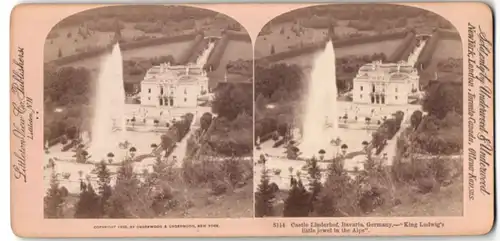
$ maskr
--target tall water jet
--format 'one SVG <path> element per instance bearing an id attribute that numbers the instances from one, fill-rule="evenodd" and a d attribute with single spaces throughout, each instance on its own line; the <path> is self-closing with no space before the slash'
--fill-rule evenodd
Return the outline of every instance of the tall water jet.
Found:
<path id="1" fill-rule="evenodd" d="M 123 78 L 122 56 L 119 45 L 117 43 L 113 48 L 111 54 L 105 58 L 101 64 L 100 70 L 96 84 L 96 91 L 94 101 L 94 114 L 92 124 L 90 155 L 95 159 L 100 159 L 104 158 L 106 154 L 116 149 L 120 141 L 124 141 L 124 136 L 123 134 L 126 130 L 125 105 L 125 92 Z"/>
<path id="2" fill-rule="evenodd" d="M 328 41 L 323 51 L 316 55 L 314 59 L 310 76 L 306 102 L 305 113 L 303 117 L 303 133 L 300 148 L 304 156 L 314 156 L 322 149 L 327 150 L 333 140 L 337 139 L 338 135 L 337 92 L 335 62 L 335 55 L 332 42 Z"/>
<path id="3" fill-rule="evenodd" d="M 210 41 L 207 47 L 197 59 L 196 61 L 196 65 L 201 66 L 203 66 L 207 61 L 209 56 L 215 45 L 215 43 Z"/>

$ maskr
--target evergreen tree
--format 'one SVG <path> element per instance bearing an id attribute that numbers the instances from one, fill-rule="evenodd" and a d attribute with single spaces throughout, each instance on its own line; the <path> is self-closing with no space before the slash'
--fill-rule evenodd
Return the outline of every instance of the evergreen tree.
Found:
<path id="1" fill-rule="evenodd" d="M 54 171 L 51 176 L 50 184 L 50 188 L 48 189 L 45 197 L 44 198 L 44 216 L 47 218 L 58 218 L 62 217 L 62 206 L 64 203 L 64 195 L 60 188 L 59 187 L 59 183 L 57 179 L 57 175 Z"/>
<path id="2" fill-rule="evenodd" d="M 108 207 L 108 203 L 107 203 L 112 192 L 112 187 L 111 189 L 110 183 L 111 177 L 110 172 L 105 161 L 101 161 L 97 166 L 96 171 L 97 171 L 98 181 L 98 192 L 100 196 L 100 210 L 103 215 L 106 213 Z"/>
<path id="3" fill-rule="evenodd" d="M 291 187 L 289 191 L 289 195 L 285 201 L 284 206 L 283 217 L 309 217 L 309 209 L 310 195 L 303 185 L 301 179 L 296 180 L 293 176 L 291 182 Z"/>
<path id="4" fill-rule="evenodd" d="M 153 178 L 158 179 L 162 179 L 165 175 L 167 167 L 168 167 L 166 163 L 159 157 L 157 157 L 155 162 L 153 165 L 153 172 L 151 175 Z"/>
<path id="5" fill-rule="evenodd" d="M 324 186 L 319 193 L 316 201 L 314 205 L 315 216 L 331 217 L 334 216 L 346 216 L 345 211 L 341 210 L 341 207 L 347 206 L 351 207 L 353 202 L 358 200 L 351 199 L 351 194 L 355 194 L 356 191 L 352 185 L 351 186 L 350 178 L 343 168 L 341 162 L 337 159 L 328 167 L 327 178 Z"/>
<path id="6" fill-rule="evenodd" d="M 153 218 L 155 214 L 154 210 L 152 208 L 153 202 L 154 186 L 146 185 L 139 180 L 133 170 L 132 164 L 127 162 L 123 162 L 118 171 L 116 184 L 109 200 L 110 206 L 108 211 L 108 215 L 113 218 Z"/>
<path id="7" fill-rule="evenodd" d="M 313 203 L 317 201 L 317 197 L 322 188 L 321 179 L 322 176 L 320 168 L 318 164 L 318 161 L 314 157 L 309 161 L 308 165 L 309 183 L 309 190 L 311 194 L 310 203 L 309 202 L 310 211 L 313 212 L 314 208 Z"/>
<path id="8" fill-rule="evenodd" d="M 102 218 L 102 213 L 100 207 L 100 197 L 95 192 L 90 182 L 86 183 L 88 184 L 82 185 L 81 184 L 82 190 L 80 194 L 79 200 L 76 206 L 75 214 L 75 218 Z"/>
<path id="9" fill-rule="evenodd" d="M 261 94 L 259 94 L 256 98 L 255 104 L 255 108 L 260 110 L 261 109 L 265 108 L 265 107 L 267 103 L 267 99 Z"/>
<path id="10" fill-rule="evenodd" d="M 173 169 L 175 165 L 174 161 L 169 161 L 165 158 L 157 157 L 155 162 L 153 165 L 153 172 L 147 175 L 147 179 L 149 179 L 150 186 L 151 185 L 156 185 L 162 181 L 172 181 L 176 179 L 176 174 L 174 170 Z"/>
<path id="11" fill-rule="evenodd" d="M 257 217 L 267 217 L 273 215 L 273 204 L 275 200 L 275 191 L 270 184 L 269 176 L 268 174 L 269 170 L 266 169 L 264 164 L 262 171 L 261 179 L 261 183 L 259 184 L 257 192 L 255 194 L 255 212 Z"/>
<path id="12" fill-rule="evenodd" d="M 315 216 L 326 217 L 333 217 L 335 213 L 334 197 L 331 191 L 331 190 L 326 189 L 331 187 L 330 186 L 326 186 L 323 190 L 323 191 L 318 194 L 317 199 L 314 203 L 314 212 Z"/>

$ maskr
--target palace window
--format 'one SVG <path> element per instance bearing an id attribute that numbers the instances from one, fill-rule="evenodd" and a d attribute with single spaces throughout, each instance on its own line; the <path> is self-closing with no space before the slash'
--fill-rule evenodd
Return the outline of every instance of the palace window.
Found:
<path id="1" fill-rule="evenodd" d="M 149 88 L 148 91 L 148 93 L 151 93 L 151 88 Z"/>
<path id="2" fill-rule="evenodd" d="M 364 96 L 360 95 L 360 99 L 364 98 L 362 97 Z"/>
<path id="3" fill-rule="evenodd" d="M 185 87 L 184 92 L 184 94 L 187 94 L 187 89 Z"/>
<path id="4" fill-rule="evenodd" d="M 395 96 L 395 100 L 399 99 L 398 98 L 398 96 Z"/>
<path id="5" fill-rule="evenodd" d="M 360 90 L 363 91 L 363 86 L 360 86 Z"/>
<path id="6" fill-rule="evenodd" d="M 396 86 L 395 91 L 396 92 L 398 92 L 398 88 Z"/>
<path id="7" fill-rule="evenodd" d="M 187 98 L 184 98 L 184 102 L 187 102 Z"/>
<path id="8" fill-rule="evenodd" d="M 160 92 L 161 95 L 163 95 L 164 91 L 163 87 L 161 87 Z"/>

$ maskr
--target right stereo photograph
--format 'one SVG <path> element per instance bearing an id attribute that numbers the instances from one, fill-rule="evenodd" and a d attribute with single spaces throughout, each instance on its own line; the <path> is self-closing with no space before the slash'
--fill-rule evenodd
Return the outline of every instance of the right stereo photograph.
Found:
<path id="1" fill-rule="evenodd" d="M 463 216 L 463 55 L 461 38 L 455 27 L 447 20 L 432 12 L 415 7 L 386 4 L 332 4 L 297 9 L 278 16 L 263 26 L 255 43 L 255 88 L 254 169 L 255 217 L 388 217 Z"/>

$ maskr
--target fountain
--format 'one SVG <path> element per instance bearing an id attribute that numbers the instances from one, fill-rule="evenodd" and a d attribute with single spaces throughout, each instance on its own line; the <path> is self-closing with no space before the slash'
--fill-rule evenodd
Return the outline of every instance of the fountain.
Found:
<path id="1" fill-rule="evenodd" d="M 310 157 L 316 155 L 320 149 L 328 150 L 331 142 L 337 139 L 338 135 L 337 95 L 335 60 L 335 55 L 332 42 L 330 40 L 326 45 L 324 51 L 319 53 L 314 59 L 309 82 L 304 119 L 303 120 L 303 134 L 300 149 L 304 155 Z"/>
<path id="2" fill-rule="evenodd" d="M 201 66 L 202 66 L 206 63 L 211 52 L 215 45 L 215 42 L 209 42 L 208 46 L 207 47 L 197 59 L 196 61 L 196 65 Z"/>
<path id="3" fill-rule="evenodd" d="M 124 132 L 126 131 L 125 104 L 125 93 L 123 79 L 122 57 L 119 45 L 117 43 L 113 48 L 111 54 L 105 58 L 101 64 L 101 68 L 96 85 L 96 92 L 94 102 L 95 106 L 91 132 L 91 144 L 89 150 L 90 155 L 97 161 L 106 157 L 107 153 L 117 149 L 119 143 L 125 140 Z"/>

